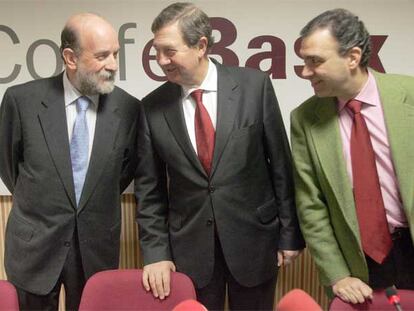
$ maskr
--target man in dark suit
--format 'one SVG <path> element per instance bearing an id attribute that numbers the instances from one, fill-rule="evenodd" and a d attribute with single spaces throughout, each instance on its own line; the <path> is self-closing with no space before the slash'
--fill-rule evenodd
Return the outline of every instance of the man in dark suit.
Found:
<path id="1" fill-rule="evenodd" d="M 66 294 L 66 306 L 69 311 L 78 308 L 81 292 L 87 278 L 99 270 L 118 268 L 121 220 L 120 195 L 132 179 L 136 165 L 136 134 L 137 124 L 142 115 L 140 102 L 122 90 L 114 86 L 119 46 L 116 32 L 108 22 L 99 16 L 87 13 L 71 16 L 62 32 L 62 54 L 66 67 L 65 72 L 55 77 L 34 81 L 9 88 L 3 98 L 0 115 L 0 168 L 1 178 L 13 196 L 13 205 L 8 221 L 6 233 L 5 265 L 8 278 L 17 288 L 21 309 L 57 310 L 60 287 L 64 283 Z M 89 104 L 83 115 L 79 109 L 81 98 Z"/>
<path id="2" fill-rule="evenodd" d="M 272 85 L 267 75 L 255 70 L 222 66 L 206 57 L 213 42 L 209 20 L 206 14 L 190 3 L 175 3 L 163 10 L 153 22 L 154 46 L 159 64 L 169 81 L 143 99 L 147 124 L 143 134 L 136 184 L 140 241 L 144 260 L 143 285 L 157 297 L 164 299 L 170 292 L 170 271 L 178 270 L 188 274 L 196 285 L 198 299 L 210 310 L 224 309 L 225 288 L 228 284 L 230 309 L 272 310 L 278 266 L 290 263 L 304 246 L 295 212 L 291 171 L 291 157 L 282 119 Z"/>

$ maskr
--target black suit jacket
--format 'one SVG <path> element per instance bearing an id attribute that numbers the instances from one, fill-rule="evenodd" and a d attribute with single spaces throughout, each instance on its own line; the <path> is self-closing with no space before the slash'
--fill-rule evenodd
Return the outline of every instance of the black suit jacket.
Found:
<path id="1" fill-rule="evenodd" d="M 188 274 L 200 289 L 209 282 L 214 266 L 214 237 L 216 229 L 226 261 L 232 274 L 241 285 L 254 286 L 276 275 L 277 249 L 302 249 L 304 244 L 298 225 L 294 204 L 291 159 L 290 151 L 276 97 L 270 80 L 264 73 L 249 69 L 225 67 L 217 64 L 218 74 L 218 96 L 216 138 L 211 177 L 207 176 L 190 142 L 184 119 L 181 102 L 181 87 L 168 81 L 143 99 L 147 125 L 141 132 L 143 136 L 139 150 L 140 162 L 137 174 L 136 187 L 140 241 L 145 264 L 166 260 L 173 260 L 178 270 Z"/>
<path id="2" fill-rule="evenodd" d="M 38 80 L 9 88 L 3 98 L 0 114 L 0 176 L 13 196 L 13 205 L 7 224 L 5 243 L 5 265 L 8 279 L 21 288 L 36 294 L 46 294 L 53 288 L 63 267 L 75 228 L 77 229 L 81 255 L 86 278 L 98 271 L 118 267 L 121 219 L 120 202 L 120 195 L 132 179 L 136 166 L 137 124 L 142 116 L 142 107 L 139 101 L 122 90 L 117 88 L 111 93 L 100 98 L 91 157 L 83 191 L 78 208 L 76 204 L 71 164 L 64 99 L 62 74 L 56 77 Z"/>

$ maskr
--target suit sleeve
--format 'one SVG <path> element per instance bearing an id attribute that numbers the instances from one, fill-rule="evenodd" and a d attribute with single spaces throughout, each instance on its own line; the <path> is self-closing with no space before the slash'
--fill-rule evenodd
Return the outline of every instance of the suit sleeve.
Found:
<path id="1" fill-rule="evenodd" d="M 296 213 L 294 198 L 294 189 L 292 171 L 292 163 L 290 149 L 281 114 L 272 84 L 269 78 L 266 77 L 264 83 L 263 97 L 264 107 L 264 135 L 266 151 L 270 167 L 272 177 L 273 187 L 279 212 L 280 227 L 279 242 L 279 250 L 298 250 L 304 248 L 304 241 L 300 230 Z"/>
<path id="2" fill-rule="evenodd" d="M 138 136 L 138 166 L 136 171 L 135 184 L 135 190 L 137 202 L 137 219 L 140 245 L 143 256 L 144 265 L 164 260 L 172 260 L 169 243 L 168 220 L 168 205 L 167 182 L 166 165 L 159 157 L 153 145 L 151 138 L 151 133 L 145 116 L 143 115 L 139 123 Z"/>
<path id="3" fill-rule="evenodd" d="M 15 99 L 8 89 L 4 95 L 0 110 L 0 177 L 10 192 L 13 193 L 14 188 L 18 177 L 18 164 L 22 159 L 21 144 L 22 146 L 21 129 L 21 125 L 20 118 Z"/>
<path id="4" fill-rule="evenodd" d="M 304 126 L 304 121 L 298 115 L 296 110 L 291 115 L 291 139 L 295 169 L 295 179 L 296 201 L 299 219 L 302 231 L 305 237 L 309 249 L 320 273 L 320 278 L 322 285 L 328 286 L 333 285 L 336 281 L 352 274 L 350 271 L 340 248 L 333 229 L 326 199 L 318 181 L 308 143 Z"/>
<path id="5" fill-rule="evenodd" d="M 127 153 L 124 158 L 123 163 L 120 181 L 120 191 L 121 193 L 126 189 L 133 179 L 135 175 L 137 164 L 138 156 L 137 158 L 138 138 L 137 133 L 139 129 L 139 125 L 142 121 L 143 115 L 143 110 L 141 102 L 134 98 L 133 97 L 132 104 L 137 109 L 133 111 L 135 112 L 136 117 L 129 131 L 127 140 L 129 143 Z"/>

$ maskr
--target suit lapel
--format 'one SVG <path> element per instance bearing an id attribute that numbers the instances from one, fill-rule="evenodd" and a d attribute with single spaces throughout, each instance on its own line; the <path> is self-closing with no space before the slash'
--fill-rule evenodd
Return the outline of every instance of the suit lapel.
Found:
<path id="1" fill-rule="evenodd" d="M 240 95 L 238 91 L 236 82 L 224 67 L 214 62 L 217 67 L 218 79 L 217 106 L 217 118 L 216 133 L 211 176 L 213 176 L 218 163 L 228 140 L 230 134 L 233 128 L 234 118 L 237 111 L 236 106 Z M 191 143 L 185 123 L 181 101 L 181 89 L 178 85 L 170 84 L 170 90 L 165 98 L 161 100 L 170 104 L 166 106 L 164 113 L 168 124 L 176 140 L 189 160 L 202 174 L 207 175 L 200 162 L 196 153 Z"/>
<path id="2" fill-rule="evenodd" d="M 71 164 L 66 116 L 64 99 L 63 80 L 63 73 L 57 77 L 52 79 L 52 84 L 50 90 L 43 101 L 43 109 L 40 110 L 38 115 L 47 145 L 55 166 L 64 186 L 65 190 L 73 205 L 76 206 Z"/>
<path id="3" fill-rule="evenodd" d="M 358 233 L 358 226 L 354 203 L 352 188 L 346 169 L 343 153 L 338 121 L 337 107 L 335 101 L 331 98 L 318 99 L 318 103 L 315 112 L 319 119 L 311 128 L 311 133 L 317 154 L 319 158 L 319 162 L 337 201 L 339 207 L 344 215 L 344 219 L 352 229 L 353 232 Z M 360 235 L 356 234 L 357 238 Z"/>
<path id="4" fill-rule="evenodd" d="M 410 134 L 414 132 L 414 106 L 407 102 L 407 96 L 406 92 L 394 79 L 390 79 L 385 75 L 378 74 L 374 73 L 377 83 L 384 112 L 384 116 L 395 170 L 399 184 L 400 191 L 406 213 L 412 213 L 411 208 L 414 204 L 413 200 L 414 196 L 414 180 L 413 176 L 414 168 L 414 146 L 412 138 Z"/>
<path id="5" fill-rule="evenodd" d="M 240 95 L 237 84 L 226 68 L 215 62 L 217 68 L 218 80 L 217 105 L 217 118 L 216 133 L 211 176 L 213 176 L 228 140 L 229 136 L 233 129 L 234 119 L 237 112 L 237 105 Z"/>
<path id="6" fill-rule="evenodd" d="M 116 135 L 120 124 L 120 118 L 117 112 L 118 110 L 118 102 L 113 94 L 100 96 L 99 104 L 97 114 L 96 124 L 91 156 L 87 173 L 81 198 L 79 203 L 78 212 L 80 212 L 86 204 L 97 184 L 99 183 L 100 177 L 104 170 L 107 162 L 114 147 Z"/>
<path id="7" fill-rule="evenodd" d="M 206 174 L 191 143 L 186 126 L 181 103 L 181 87 L 175 84 L 170 83 L 169 92 L 166 92 L 167 95 L 163 98 L 161 100 L 166 103 L 165 106 L 164 115 L 168 125 L 175 139 L 180 146 L 184 153 L 188 159 L 194 166 L 198 170 L 202 173 Z"/>

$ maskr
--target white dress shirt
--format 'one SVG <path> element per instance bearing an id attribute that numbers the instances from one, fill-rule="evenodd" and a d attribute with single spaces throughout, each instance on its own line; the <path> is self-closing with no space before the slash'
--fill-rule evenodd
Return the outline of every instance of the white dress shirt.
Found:
<path id="1" fill-rule="evenodd" d="M 187 129 L 190 139 L 194 149 L 197 154 L 197 149 L 195 133 L 195 121 L 194 123 L 195 116 L 196 102 L 190 95 L 194 90 L 199 89 L 203 89 L 203 95 L 202 100 L 205 107 L 208 113 L 212 122 L 214 129 L 216 129 L 217 116 L 217 84 L 218 82 L 217 69 L 213 62 L 209 59 L 208 69 L 207 74 L 204 80 L 199 87 L 195 88 L 188 88 L 182 87 L 182 96 L 181 100 L 183 107 L 184 116 Z"/>

